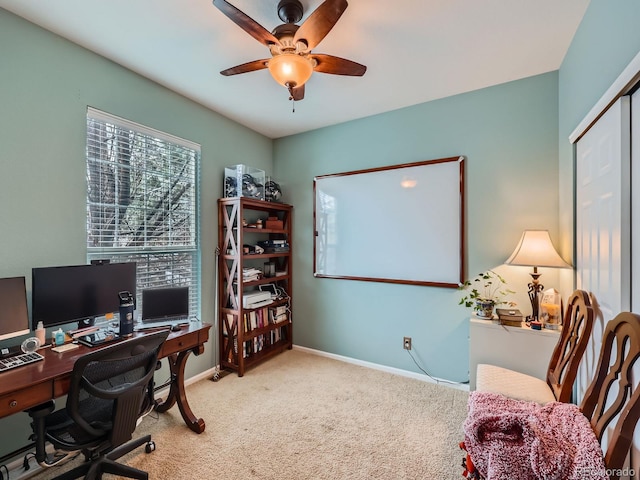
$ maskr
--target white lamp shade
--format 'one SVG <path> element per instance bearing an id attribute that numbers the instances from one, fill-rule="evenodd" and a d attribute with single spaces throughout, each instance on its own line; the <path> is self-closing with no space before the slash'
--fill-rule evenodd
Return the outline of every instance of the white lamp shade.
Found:
<path id="1" fill-rule="evenodd" d="M 311 60 L 301 55 L 290 53 L 284 53 L 271 58 L 268 62 L 268 68 L 273 78 L 280 84 L 286 87 L 300 87 L 308 80 L 313 72 L 313 64 Z"/>
<path id="2" fill-rule="evenodd" d="M 517 246 L 511 256 L 506 260 L 506 264 L 518 266 L 548 267 L 557 268 L 572 268 L 562 259 L 553 246 L 548 230 L 525 230 Z"/>

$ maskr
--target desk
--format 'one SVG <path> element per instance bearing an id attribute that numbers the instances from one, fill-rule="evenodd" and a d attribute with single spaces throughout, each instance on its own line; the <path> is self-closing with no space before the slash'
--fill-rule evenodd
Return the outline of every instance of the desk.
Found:
<path id="1" fill-rule="evenodd" d="M 64 395 L 68 392 L 72 370 L 76 359 L 89 352 L 101 347 L 87 347 L 81 345 L 78 349 L 60 353 L 53 352 L 50 347 L 37 351 L 44 356 L 44 360 L 0 373 L 0 418 L 32 408 Z M 193 352 L 196 356 L 204 352 L 204 344 L 209 338 L 210 324 L 202 323 L 191 323 L 177 332 L 171 332 L 161 348 L 159 358 L 168 358 L 171 374 L 169 395 L 165 401 L 157 403 L 156 408 L 159 412 L 165 412 L 177 403 L 182 416 L 188 427 L 196 433 L 202 433 L 205 428 L 205 420 L 194 415 L 187 401 L 184 383 L 184 370 L 188 356 Z M 141 332 L 133 335 L 145 335 Z"/>

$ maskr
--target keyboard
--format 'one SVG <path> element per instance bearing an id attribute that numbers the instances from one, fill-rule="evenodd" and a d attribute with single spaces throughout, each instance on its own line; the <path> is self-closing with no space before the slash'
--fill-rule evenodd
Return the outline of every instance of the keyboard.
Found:
<path id="1" fill-rule="evenodd" d="M 189 317 L 169 317 L 171 318 L 158 319 L 154 319 L 144 320 L 140 323 L 134 325 L 134 331 L 138 332 L 143 331 L 149 329 L 153 329 L 165 327 L 171 327 L 175 325 L 181 326 L 183 325 L 187 325 L 191 322 Z"/>
<path id="2" fill-rule="evenodd" d="M 39 361 L 45 359 L 42 355 L 36 352 L 30 353 L 24 353 L 2 359 L 0 359 L 0 372 Z"/>

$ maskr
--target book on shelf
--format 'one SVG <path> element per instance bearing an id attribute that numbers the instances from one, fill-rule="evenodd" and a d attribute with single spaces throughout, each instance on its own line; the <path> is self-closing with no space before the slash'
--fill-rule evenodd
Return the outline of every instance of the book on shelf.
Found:
<path id="1" fill-rule="evenodd" d="M 497 308 L 496 313 L 498 316 L 500 323 L 509 326 L 519 326 L 522 324 L 523 316 L 519 310 L 515 309 L 507 309 Z"/>
<path id="2" fill-rule="evenodd" d="M 286 340 L 287 336 L 287 332 L 286 327 L 282 326 L 284 327 L 277 328 L 271 331 L 270 333 L 271 345 L 272 345 L 282 340 Z"/>
<path id="3" fill-rule="evenodd" d="M 265 309 L 261 309 L 256 311 L 256 320 L 257 328 L 261 328 L 265 326 L 263 320 L 264 315 L 263 310 Z"/>
<path id="4" fill-rule="evenodd" d="M 265 240 L 263 241 L 259 241 L 258 245 L 263 248 L 265 253 L 275 253 L 288 252 L 290 247 L 287 240 Z"/>
<path id="5" fill-rule="evenodd" d="M 261 270 L 254 268 L 243 268 L 242 274 L 243 278 L 243 282 L 249 282 L 258 280 L 262 277 L 263 273 Z"/>
<path id="6" fill-rule="evenodd" d="M 287 320 L 288 318 L 287 305 L 282 305 L 277 307 L 270 309 L 269 314 L 269 320 L 271 324 L 279 323 Z"/>
<path id="7" fill-rule="evenodd" d="M 243 358 L 248 358 L 268 348 L 281 341 L 285 341 L 287 337 L 286 331 L 286 327 L 280 327 L 259 335 L 251 339 L 244 341 L 242 352 Z M 229 357 L 229 361 L 232 361 L 233 356 L 230 351 Z M 234 346 L 234 350 L 238 348 Z"/>
<path id="8" fill-rule="evenodd" d="M 284 314 L 278 315 L 274 315 L 271 320 L 271 323 L 274 324 L 280 323 L 288 320 L 288 316 L 285 312 Z"/>
<path id="9" fill-rule="evenodd" d="M 288 308 L 286 305 L 281 305 L 276 307 L 270 307 L 268 306 L 261 308 L 244 312 L 242 317 L 243 321 L 242 325 L 246 334 L 256 329 L 267 327 L 274 324 L 285 322 L 289 319 Z M 233 314 L 227 314 L 227 318 L 230 325 L 233 324 Z M 223 327 L 223 333 L 226 333 L 226 323 Z"/>
<path id="10" fill-rule="evenodd" d="M 273 344 L 279 341 L 281 337 L 280 329 L 276 329 L 271 332 L 271 343 Z"/>

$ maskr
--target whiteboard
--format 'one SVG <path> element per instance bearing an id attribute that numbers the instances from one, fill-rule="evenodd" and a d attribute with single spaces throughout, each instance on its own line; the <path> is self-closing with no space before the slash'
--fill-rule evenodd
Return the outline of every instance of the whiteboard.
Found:
<path id="1" fill-rule="evenodd" d="M 463 281 L 464 199 L 464 158 L 460 156 L 399 165 L 320 176 L 314 177 L 314 276 L 319 277 L 423 285 L 456 288 Z"/>

